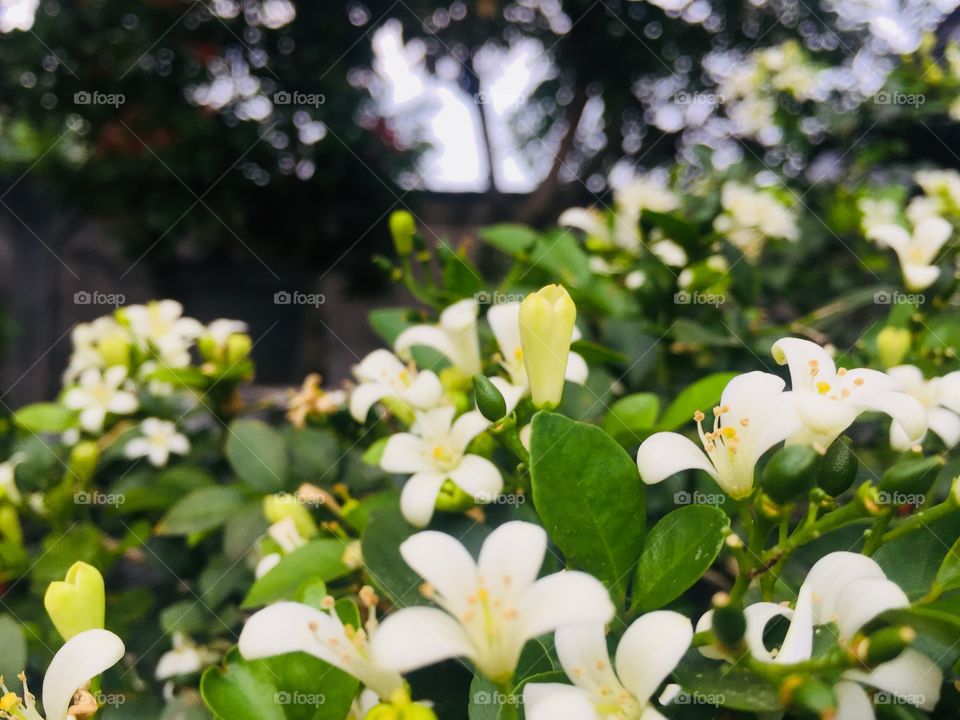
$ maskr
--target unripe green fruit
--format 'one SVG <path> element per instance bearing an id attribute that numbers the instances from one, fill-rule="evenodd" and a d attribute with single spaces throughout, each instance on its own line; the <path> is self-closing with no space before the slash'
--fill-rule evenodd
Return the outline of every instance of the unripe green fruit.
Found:
<path id="1" fill-rule="evenodd" d="M 820 458 L 817 452 L 810 447 L 799 445 L 793 445 L 782 448 L 775 453 L 765 467 L 763 474 L 763 488 L 769 497 L 778 503 L 783 504 L 808 491 L 813 487 L 816 475 L 816 468 Z"/>
<path id="2" fill-rule="evenodd" d="M 848 490 L 855 480 L 859 469 L 859 462 L 851 448 L 851 440 L 844 436 L 837 439 L 830 447 L 822 458 L 817 480 L 818 486 L 831 496 L 835 497 Z"/>

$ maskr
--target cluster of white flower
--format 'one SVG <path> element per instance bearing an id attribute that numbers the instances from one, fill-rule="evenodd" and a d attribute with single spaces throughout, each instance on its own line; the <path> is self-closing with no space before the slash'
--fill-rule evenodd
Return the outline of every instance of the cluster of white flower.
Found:
<path id="1" fill-rule="evenodd" d="M 792 388 L 786 392 L 783 379 L 766 372 L 750 372 L 736 377 L 727 384 L 718 406 L 713 409 L 714 427 L 706 433 L 701 425 L 706 416 L 700 411 L 695 416 L 703 451 L 681 433 L 657 432 L 642 443 L 636 458 L 642 479 L 649 484 L 658 483 L 682 470 L 699 469 L 708 473 L 733 498 L 747 497 L 753 489 L 756 464 L 764 453 L 779 442 L 808 445 L 822 453 L 864 412 L 875 411 L 889 415 L 893 421 L 891 436 L 900 448 L 920 442 L 927 430 L 931 415 L 937 415 L 935 432 L 951 437 L 941 412 L 941 403 L 957 407 L 957 398 L 947 395 L 946 390 L 954 391 L 958 381 L 950 376 L 941 379 L 947 382 L 933 385 L 933 390 L 944 390 L 924 403 L 917 399 L 918 389 L 901 381 L 913 371 L 896 369 L 889 374 L 874 370 L 837 368 L 829 354 L 815 342 L 785 337 L 773 345 L 773 357 L 779 364 L 788 366 Z"/>
<path id="2" fill-rule="evenodd" d="M 782 202 L 771 192 L 759 190 L 738 182 L 728 181 L 722 186 L 721 199 L 723 211 L 714 221 L 714 229 L 722 234 L 752 262 L 758 258 L 767 240 L 771 238 L 780 238 L 795 242 L 798 238 L 796 211 Z"/>

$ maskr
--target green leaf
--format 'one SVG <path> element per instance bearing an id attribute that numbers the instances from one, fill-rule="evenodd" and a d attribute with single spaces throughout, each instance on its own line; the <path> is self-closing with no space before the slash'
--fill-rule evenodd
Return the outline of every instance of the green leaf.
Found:
<path id="1" fill-rule="evenodd" d="M 290 476 L 298 482 L 306 482 L 334 484 L 330 481 L 336 477 L 337 467 L 342 450 L 334 433 L 327 429 L 306 427 L 302 429 L 296 429 L 291 427 L 287 434 L 290 457 Z"/>
<path id="2" fill-rule="evenodd" d="M 245 503 L 245 496 L 235 487 L 215 486 L 195 490 L 180 499 L 167 513 L 157 526 L 157 533 L 163 535 L 188 535 L 209 531 L 226 523 Z"/>
<path id="3" fill-rule="evenodd" d="M 392 346 L 399 335 L 412 324 L 409 318 L 411 311 L 407 308 L 383 308 L 369 312 L 368 321 L 371 327 L 388 345 Z"/>
<path id="4" fill-rule="evenodd" d="M 663 607 L 686 591 L 710 568 L 720 551 L 730 523 L 729 517 L 717 508 L 705 505 L 687 505 L 667 514 L 651 530 L 646 539 L 637 568 L 633 592 L 633 607 L 646 611 Z"/>
<path id="5" fill-rule="evenodd" d="M 238 477 L 251 487 L 262 492 L 275 492 L 284 488 L 288 474 L 288 458 L 286 444 L 283 437 L 279 432 L 262 421 L 254 419 L 241 419 L 233 422 L 229 427 L 225 450 L 228 461 Z"/>
<path id="6" fill-rule="evenodd" d="M 21 408 L 14 413 L 13 418 L 16 425 L 25 430 L 36 433 L 60 433 L 74 426 L 78 416 L 78 412 L 55 403 L 35 403 Z"/>
<path id="7" fill-rule="evenodd" d="M 215 480 L 209 473 L 201 468 L 188 465 L 178 465 L 158 473 L 151 469 L 142 473 L 132 472 L 123 477 L 111 490 L 115 494 L 123 496 L 124 502 L 117 506 L 117 511 L 124 514 L 163 510 L 172 506 L 188 492 L 205 487 L 214 486 Z"/>
<path id="8" fill-rule="evenodd" d="M 695 247 L 700 240 L 699 233 L 695 225 L 673 215 L 645 209 L 642 212 L 642 220 L 662 230 L 671 239 L 687 247 Z"/>
<path id="9" fill-rule="evenodd" d="M 665 411 L 658 424 L 658 430 L 671 431 L 678 429 L 686 423 L 692 421 L 695 412 L 699 410 L 706 412 L 717 404 L 726 385 L 738 373 L 730 372 L 721 372 L 712 374 L 694 383 L 683 390 Z"/>
<path id="10" fill-rule="evenodd" d="M 636 393 L 617 400 L 610 408 L 603 420 L 602 425 L 603 429 L 621 444 L 626 445 L 639 443 L 648 435 L 654 426 L 661 406 L 658 397 L 651 393 Z"/>
<path id="11" fill-rule="evenodd" d="M 0 656 L 0 677 L 8 678 L 8 682 L 26 668 L 27 658 L 27 647 L 23 630 L 18 622 L 11 615 L 3 614 L 0 618 L 0 647 L 4 648 Z"/>
<path id="12" fill-rule="evenodd" d="M 914 531 L 900 536 L 886 543 L 872 556 L 883 569 L 887 577 L 901 587 L 912 600 L 927 594 L 936 577 L 946 553 L 945 548 L 951 548 L 960 537 L 960 512 L 923 524 Z"/>
<path id="13" fill-rule="evenodd" d="M 525 251 L 536 242 L 539 236 L 537 232 L 525 226 L 513 224 L 501 224 L 481 229 L 478 235 L 482 240 L 505 253 L 515 257 Z"/>
<path id="14" fill-rule="evenodd" d="M 573 234 L 565 230 L 552 233 L 538 240 L 530 254 L 534 264 L 570 288 L 579 288 L 587 286 L 592 278 L 588 257 L 581 247 Z"/>
<path id="15" fill-rule="evenodd" d="M 775 712 L 781 709 L 778 688 L 753 674 L 730 664 L 711 661 L 703 657 L 697 649 L 691 649 L 674 672 L 676 682 L 691 696 L 690 700 L 697 700 L 697 704 L 709 707 L 711 703 L 736 710 L 751 712 Z M 722 714 L 715 711 L 705 717 L 716 717 Z"/>
<path id="16" fill-rule="evenodd" d="M 326 582 L 348 574 L 352 571 L 342 560 L 346 547 L 342 541 L 335 539 L 319 539 L 311 542 L 283 557 L 280 563 L 256 581 L 250 589 L 242 604 L 243 608 L 257 607 L 282 599 L 293 599 L 300 588 L 309 582 L 319 579 Z"/>
<path id="17" fill-rule="evenodd" d="M 572 565 L 589 572 L 603 581 L 619 595 L 624 596 L 630 572 L 642 549 L 645 512 L 645 495 L 635 462 L 611 437 L 597 427 L 573 421 L 561 415 L 542 412 L 534 416 L 531 446 L 531 473 L 534 504 L 550 536 Z"/>
<path id="18" fill-rule="evenodd" d="M 960 588 L 960 538 L 952 546 L 938 569 L 934 582 L 933 587 L 940 593 Z"/>

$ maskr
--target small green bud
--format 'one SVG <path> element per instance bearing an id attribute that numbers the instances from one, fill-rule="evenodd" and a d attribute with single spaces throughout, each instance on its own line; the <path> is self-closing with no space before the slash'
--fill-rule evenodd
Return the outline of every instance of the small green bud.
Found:
<path id="1" fill-rule="evenodd" d="M 914 456 L 901 460 L 886 470 L 881 477 L 878 487 L 881 501 L 890 504 L 906 504 L 908 500 L 898 501 L 895 496 L 902 495 L 923 495 L 927 493 L 936 479 L 943 462 L 939 456 L 925 457 L 918 457 Z"/>
<path id="2" fill-rule="evenodd" d="M 409 256 L 413 249 L 413 239 L 416 232 L 416 223 L 414 217 L 409 211 L 403 210 L 398 210 L 391 213 L 389 220 L 389 226 L 396 251 L 401 257 Z"/>
<path id="3" fill-rule="evenodd" d="M 452 481 L 448 479 L 444 481 L 439 492 L 435 503 L 435 507 L 438 511 L 455 512 L 459 512 L 468 509 L 474 505 L 475 501 L 473 496 L 462 489 Z"/>
<path id="4" fill-rule="evenodd" d="M 801 445 L 791 445 L 778 450 L 766 465 L 763 474 L 763 489 L 774 501 L 783 504 L 808 491 L 813 487 L 815 479 L 815 470 L 820 458 L 819 454 L 810 447 Z"/>
<path id="5" fill-rule="evenodd" d="M 248 356 L 252 348 L 252 340 L 250 336 L 245 333 L 235 333 L 229 336 L 226 345 L 226 360 L 227 364 L 231 365 L 236 363 Z"/>
<path id="6" fill-rule="evenodd" d="M 101 339 L 97 345 L 97 349 L 104 360 L 105 367 L 111 367 L 117 365 L 128 367 L 130 363 L 131 344 L 126 332 L 115 332 Z"/>
<path id="7" fill-rule="evenodd" d="M 56 628 L 65 641 L 84 631 L 104 627 L 105 615 L 105 591 L 103 577 L 95 567 L 83 562 L 76 562 L 68 571 L 63 581 L 53 581 L 48 587 L 44 597 L 44 605 L 48 614 Z"/>
<path id="8" fill-rule="evenodd" d="M 398 398 L 391 396 L 386 396 L 381 399 L 381 403 L 387 411 L 396 417 L 402 422 L 408 426 L 412 426 L 416 419 L 415 413 L 409 404 Z"/>
<path id="9" fill-rule="evenodd" d="M 17 510 L 9 504 L 4 504 L 0 506 L 0 537 L 17 545 L 22 545 L 23 541 L 23 535 L 22 528 Z"/>
<path id="10" fill-rule="evenodd" d="M 839 496 L 853 485 L 859 470 L 859 461 L 852 450 L 852 441 L 843 435 L 835 441 L 826 452 L 821 462 L 817 480 L 819 487 L 833 497 Z"/>
<path id="11" fill-rule="evenodd" d="M 908 329 L 887 326 L 877 335 L 877 346 L 878 356 L 883 366 L 889 368 L 901 364 L 911 345 L 911 334 Z"/>
<path id="12" fill-rule="evenodd" d="M 490 379 L 481 374 L 475 374 L 474 379 L 474 389 L 477 406 L 480 411 L 487 420 L 495 422 L 503 418 L 506 414 L 506 405 L 503 396 Z"/>
<path id="13" fill-rule="evenodd" d="M 730 604 L 729 596 L 725 593 L 717 593 L 713 599 L 712 629 L 717 639 L 723 646 L 730 647 L 738 645 L 743 638 L 746 630 L 746 621 L 744 613 L 741 607 Z"/>
<path id="14" fill-rule="evenodd" d="M 784 705 L 794 710 L 800 711 L 803 716 L 829 720 L 836 717 L 836 698 L 831 686 L 816 678 L 802 675 L 791 675 L 785 679 L 780 688 L 780 698 Z"/>
<path id="15" fill-rule="evenodd" d="M 312 517 L 302 501 L 296 495 L 288 493 L 277 493 L 279 494 L 268 495 L 263 498 L 263 509 L 264 515 L 269 522 L 274 523 L 288 518 L 292 520 L 300 536 L 305 539 L 310 539 L 318 534 L 318 529 Z"/>
<path id="16" fill-rule="evenodd" d="M 911 627 L 888 627 L 877 631 L 861 641 L 856 648 L 856 654 L 859 660 L 871 668 L 894 659 L 908 646 L 916 640 L 916 633 Z"/>
<path id="17" fill-rule="evenodd" d="M 455 391 L 467 392 L 471 389 L 473 382 L 473 378 L 455 366 L 448 366 L 440 371 L 439 378 L 444 389 L 449 392 L 457 392 Z"/>
<path id="18" fill-rule="evenodd" d="M 92 477 L 95 471 L 99 460 L 100 452 L 95 441 L 87 440 L 79 442 L 72 448 L 68 464 L 69 476 L 81 486 L 85 486 Z"/>

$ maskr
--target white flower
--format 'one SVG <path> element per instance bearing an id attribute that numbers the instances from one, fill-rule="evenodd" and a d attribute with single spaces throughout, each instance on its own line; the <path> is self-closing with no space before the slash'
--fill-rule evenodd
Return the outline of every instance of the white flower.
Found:
<path id="1" fill-rule="evenodd" d="M 747 623 L 745 641 L 752 654 L 761 661 L 788 664 L 809 660 L 813 654 L 814 627 L 831 624 L 836 627 L 837 641 L 847 646 L 856 633 L 874 618 L 887 610 L 909 606 L 909 600 L 901 588 L 887 578 L 878 564 L 870 558 L 853 552 L 834 552 L 823 557 L 811 568 L 799 591 L 794 610 L 769 602 L 758 603 L 745 608 Z M 862 684 L 885 691 L 925 710 L 932 710 L 939 698 L 943 675 L 935 663 L 918 651 L 907 648 L 894 659 L 867 670 L 849 669 L 835 688 L 838 700 L 837 717 L 870 720 L 874 717 L 870 699 Z M 772 651 L 765 646 L 763 636 L 767 624 L 779 615 L 791 619 L 790 625 L 780 649 Z M 702 617 L 697 626 L 697 632 L 710 629 L 712 621 L 712 610 Z M 722 656 L 717 648 L 705 647 L 700 651 L 709 658 Z"/>
<path id="2" fill-rule="evenodd" d="M 164 653 L 158 661 L 155 670 L 155 678 L 162 681 L 171 678 L 193 674 L 198 672 L 218 660 L 220 654 L 206 647 L 198 645 L 181 632 L 174 632 L 172 638 L 172 649 Z"/>
<path id="3" fill-rule="evenodd" d="M 264 658 L 294 652 L 304 652 L 320 659 L 355 677 L 384 700 L 388 700 L 392 693 L 403 688 L 403 681 L 398 673 L 386 667 L 371 654 L 370 641 L 376 639 L 380 631 L 375 622 L 368 622 L 366 630 L 344 625 L 335 611 L 325 612 L 303 604 L 292 602 L 280 602 L 258 611 L 244 625 L 238 643 L 240 653 L 246 660 Z"/>
<path id="4" fill-rule="evenodd" d="M 929 429 L 939 436 L 947 448 L 954 447 L 960 440 L 960 372 L 954 372 L 942 377 L 936 377 L 926 381 L 920 369 L 910 364 L 890 368 L 887 372 L 899 385 L 904 392 L 917 399 L 926 410 Z M 890 444 L 895 450 L 905 451 L 910 449 L 914 444 L 895 420 L 890 427 Z"/>
<path id="5" fill-rule="evenodd" d="M 721 233 L 751 261 L 756 260 L 760 253 L 767 238 L 783 238 L 794 242 L 798 236 L 795 213 L 770 193 L 759 191 L 740 183 L 729 181 L 724 184 L 721 191 L 721 200 L 724 211 L 714 222 L 714 229 Z"/>
<path id="6" fill-rule="evenodd" d="M 68 408 L 81 411 L 79 419 L 81 427 L 88 432 L 95 433 L 102 431 L 107 413 L 122 415 L 133 413 L 140 406 L 137 397 L 127 389 L 127 369 L 122 366 L 113 366 L 102 373 L 94 368 L 87 369 L 79 377 L 78 385 L 68 390 L 64 396 L 63 402 Z"/>
<path id="7" fill-rule="evenodd" d="M 205 329 L 201 323 L 193 318 L 183 317 L 183 309 L 181 304 L 173 300 L 161 300 L 142 305 L 129 306 L 122 311 L 134 336 L 145 346 L 151 347 L 156 350 L 165 364 L 170 367 L 183 367 L 190 364 L 189 350 L 194 340 L 203 334 Z"/>
<path id="8" fill-rule="evenodd" d="M 542 527 L 516 520 L 499 526 L 485 540 L 476 563 L 464 546 L 448 534 L 434 531 L 419 532 L 400 544 L 401 557 L 427 582 L 422 591 L 442 609 L 424 607 L 403 609 L 386 618 L 372 642 L 375 659 L 383 665 L 403 673 L 457 656 L 470 659 L 480 672 L 496 682 L 509 680 L 513 675 L 522 650 L 528 640 L 572 623 L 609 623 L 615 612 L 607 591 L 598 580 L 582 572 L 564 571 L 536 579 L 546 551 L 547 536 Z"/>
<path id="9" fill-rule="evenodd" d="M 895 224 L 899 211 L 897 203 L 889 198 L 875 198 L 865 197 L 858 200 L 857 207 L 861 214 L 861 228 L 868 237 L 871 230 L 875 227 L 888 224 Z"/>
<path id="10" fill-rule="evenodd" d="M 390 473 L 413 473 L 405 484 L 401 496 L 401 508 L 404 516 L 410 523 L 421 527 L 428 524 L 433 514 L 436 499 L 444 482 L 448 479 L 475 498 L 479 502 L 488 502 L 502 490 L 502 477 L 496 466 L 484 457 L 465 453 L 468 444 L 489 426 L 489 422 L 477 411 L 468 412 L 454 420 L 455 408 L 443 407 L 419 413 L 410 433 L 395 434 L 388 439 L 381 460 L 381 467 Z"/>
<path id="11" fill-rule="evenodd" d="M 350 394 L 350 413 L 357 422 L 364 422 L 371 407 L 384 397 L 396 398 L 419 410 L 431 409 L 439 404 L 443 396 L 443 389 L 436 374 L 428 370 L 419 372 L 412 366 L 407 366 L 392 353 L 386 350 L 380 349 L 369 354 L 352 370 L 359 383 Z"/>
<path id="12" fill-rule="evenodd" d="M 125 649 L 122 640 L 113 633 L 103 629 L 90 629 L 74 636 L 61 647 L 50 662 L 43 683 L 42 700 L 47 720 L 68 720 L 75 716 L 69 712 L 77 690 L 86 690 L 92 680 L 114 665 L 123 657 Z M 12 720 L 43 720 L 35 706 L 35 699 L 27 688 L 25 675 L 21 673 L 20 678 L 24 686 L 24 698 L 15 697 L 0 680 L 0 688 L 6 702 L 12 701 L 17 704 L 5 705 L 6 710 L 0 710 L 0 717 Z"/>
<path id="13" fill-rule="evenodd" d="M 487 313 L 487 319 L 496 339 L 499 351 L 497 359 L 509 378 L 509 384 L 500 378 L 491 379 L 503 395 L 507 405 L 507 413 L 511 413 L 517 403 L 530 392 L 530 388 L 520 340 L 520 302 L 513 302 L 493 305 Z M 586 361 L 578 353 L 570 352 L 568 356 L 565 377 L 569 381 L 581 384 L 586 382 L 589 370 Z M 580 339 L 579 331 L 574 327 L 572 341 Z"/>
<path id="14" fill-rule="evenodd" d="M 101 346 L 104 342 L 115 338 L 120 341 L 129 340 L 126 331 L 112 316 L 104 316 L 87 323 L 81 323 L 75 326 L 71 333 L 72 350 L 67 369 L 64 374 L 63 380 L 65 384 L 71 384 L 86 370 L 92 368 L 102 369 L 108 365 L 107 360 L 101 352 Z"/>
<path id="15" fill-rule="evenodd" d="M 142 421 L 140 428 L 142 436 L 131 439 L 126 445 L 124 451 L 126 457 L 132 459 L 147 457 L 150 463 L 156 467 L 164 467 L 168 462 L 170 454 L 185 455 L 190 451 L 190 443 L 186 436 L 177 432 L 175 423 L 152 417 Z"/>
<path id="16" fill-rule="evenodd" d="M 216 319 L 205 328 L 204 335 L 211 338 L 215 347 L 219 350 L 225 349 L 230 337 L 235 334 L 242 334 L 248 332 L 248 327 L 246 323 L 238 320 L 224 319 Z"/>
<path id="17" fill-rule="evenodd" d="M 594 208 L 569 208 L 561 213 L 557 222 L 562 227 L 572 227 L 583 231 L 589 237 L 602 241 L 611 245 L 615 243 L 612 230 L 604 214 Z"/>
<path id="18" fill-rule="evenodd" d="M 642 212 L 648 209 L 655 212 L 664 213 L 674 210 L 679 206 L 679 200 L 675 194 L 655 179 L 649 175 L 635 177 L 614 191 L 614 201 L 617 211 L 615 224 L 614 239 L 619 246 L 629 250 L 638 248 L 642 239 L 639 226 Z"/>
<path id="19" fill-rule="evenodd" d="M 16 467 L 28 458 L 23 452 L 18 452 L 13 455 L 7 460 L 0 464 L 0 500 L 4 497 L 8 498 L 13 505 L 19 505 L 22 501 L 22 496 L 18 489 L 15 481 Z"/>
<path id="20" fill-rule="evenodd" d="M 683 435 L 671 432 L 655 433 L 642 443 L 637 454 L 638 469 L 645 484 L 655 484 L 680 471 L 690 469 L 703 469 L 733 498 L 744 498 L 752 492 L 756 463 L 767 450 L 797 431 L 800 426 L 794 410 L 791 394 L 783 391 L 785 381 L 774 375 L 761 372 L 751 372 L 733 378 L 724 389 L 719 406 L 713 409 L 714 425 L 712 431 L 704 432 L 701 424 L 705 416 L 699 410 L 695 416 L 703 451 Z"/>
<path id="21" fill-rule="evenodd" d="M 524 686 L 524 707 L 528 720 L 552 720 L 559 717 L 569 720 L 605 720 L 610 717 L 625 720 L 653 720 L 659 716 L 650 701 L 657 688 L 678 664 L 690 645 L 693 635 L 690 619 L 671 611 L 656 611 L 640 617 L 624 633 L 616 650 L 615 661 L 611 666 L 602 624 L 569 625 L 558 629 L 555 636 L 556 649 L 562 666 L 573 686 L 555 683 L 543 684 L 531 683 Z"/>
<path id="22" fill-rule="evenodd" d="M 960 173 L 954 170 L 924 170 L 915 172 L 914 178 L 926 195 L 940 199 L 955 208 L 960 206 Z"/>
<path id="23" fill-rule="evenodd" d="M 822 452 L 864 411 L 878 411 L 887 414 L 895 420 L 913 443 L 919 440 L 927 430 L 927 414 L 920 402 L 900 390 L 899 383 L 887 374 L 869 369 L 837 369 L 831 356 L 815 342 L 795 338 L 785 338 L 775 342 L 772 352 L 777 364 L 789 366 L 793 396 L 803 429 L 789 438 L 790 444 L 807 444 Z"/>
<path id="24" fill-rule="evenodd" d="M 437 325 L 416 325 L 404 330 L 394 343 L 394 350 L 402 357 L 407 357 L 411 348 L 419 345 L 433 348 L 445 356 L 466 375 L 472 376 L 482 370 L 477 331 L 478 303 L 473 299 L 464 299 L 446 308 L 441 314 Z"/>
<path id="25" fill-rule="evenodd" d="M 868 236 L 883 246 L 892 248 L 898 256 L 905 283 L 908 289 L 916 291 L 922 290 L 933 284 L 940 275 L 940 269 L 935 263 L 938 254 L 953 232 L 951 224 L 939 217 L 931 216 L 919 221 L 914 227 L 912 234 L 900 225 L 890 224 L 874 226 L 870 231 Z"/>

